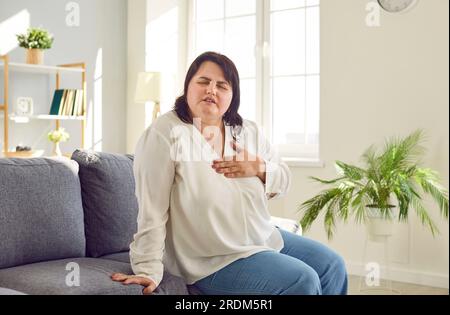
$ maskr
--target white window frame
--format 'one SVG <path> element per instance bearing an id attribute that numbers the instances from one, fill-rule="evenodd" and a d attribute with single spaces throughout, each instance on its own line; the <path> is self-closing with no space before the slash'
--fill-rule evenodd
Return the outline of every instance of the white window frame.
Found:
<path id="1" fill-rule="evenodd" d="M 273 105 L 271 82 L 271 41 L 270 37 L 271 33 L 270 14 L 270 0 L 255 0 L 256 4 L 256 35 L 255 58 L 256 62 L 255 73 L 256 80 L 255 97 L 256 104 L 261 104 L 255 108 L 255 119 L 257 124 L 261 126 L 266 138 L 273 143 L 273 135 L 272 137 L 273 126 L 272 103 Z M 317 145 L 305 144 L 275 144 L 281 156 L 292 165 L 297 166 L 305 166 L 322 167 L 323 163 L 319 159 L 320 138 Z M 195 10 L 195 0 L 188 0 L 187 24 L 187 65 L 197 56 L 194 56 L 195 30 L 195 22 L 194 18 Z M 320 4 L 316 5 L 306 5 L 300 8 L 317 7 L 320 9 Z M 320 81 L 320 69 L 318 75 Z M 305 77 L 311 74 L 306 73 Z M 286 10 L 293 10 L 294 8 Z"/>

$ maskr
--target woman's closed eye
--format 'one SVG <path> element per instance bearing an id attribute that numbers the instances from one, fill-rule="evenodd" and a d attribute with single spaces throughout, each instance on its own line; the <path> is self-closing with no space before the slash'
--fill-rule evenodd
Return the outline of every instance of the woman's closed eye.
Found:
<path id="1" fill-rule="evenodd" d="M 225 90 L 225 91 L 229 89 L 229 84 L 225 82 L 218 82 L 216 85 L 218 89 Z M 206 86 L 210 84 L 211 82 L 212 81 L 207 79 L 201 78 L 197 81 L 198 84 Z"/>
<path id="2" fill-rule="evenodd" d="M 217 85 L 218 88 L 226 91 L 227 89 L 228 91 L 228 85 L 226 84 L 221 84 L 223 83 Z"/>
<path id="3" fill-rule="evenodd" d="M 203 85 L 208 85 L 211 83 L 208 81 L 204 80 L 200 80 L 199 79 L 198 84 Z"/>

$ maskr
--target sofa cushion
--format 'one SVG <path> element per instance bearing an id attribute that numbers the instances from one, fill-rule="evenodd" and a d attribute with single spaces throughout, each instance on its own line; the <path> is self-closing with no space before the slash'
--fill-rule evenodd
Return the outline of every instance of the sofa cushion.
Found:
<path id="1" fill-rule="evenodd" d="M 113 281 L 110 277 L 113 273 L 118 272 L 126 274 L 132 274 L 130 264 L 113 260 L 98 258 L 75 258 L 69 259 L 50 261 L 9 268 L 0 270 L 0 284 L 14 290 L 18 290 L 27 294 L 62 295 L 83 295 L 87 294 L 92 295 L 106 295 L 110 294 L 119 295 L 142 295 L 142 291 L 143 287 L 139 285 L 124 285 L 118 282 Z M 158 287 L 153 293 L 153 295 L 188 295 L 186 284 L 181 278 L 173 276 L 168 273 L 164 273 L 163 279 Z M 79 274 L 79 282 L 75 279 Z"/>
<path id="2" fill-rule="evenodd" d="M 130 263 L 129 251 L 125 252 L 122 252 L 118 253 L 110 254 L 103 256 L 102 256 L 99 258 L 106 259 L 122 262 L 126 263 Z"/>
<path id="3" fill-rule="evenodd" d="M 0 159 L 0 268 L 4 268 L 48 260 L 75 257 L 83 257 L 85 253 L 85 245 L 83 215 L 80 186 L 77 163 L 66 158 L 59 160 L 44 158 L 33 158 L 31 159 Z"/>
<path id="4" fill-rule="evenodd" d="M 155 295 L 189 295 L 188 288 L 185 282 L 181 277 L 175 276 L 167 272 L 164 272 L 162 281 L 157 288 L 153 293 Z M 101 259 L 107 259 L 126 263 L 130 263 L 129 252 L 121 252 L 123 253 L 118 253 L 102 256 Z"/>
<path id="5" fill-rule="evenodd" d="M 181 277 L 175 276 L 167 272 L 164 272 L 163 275 L 161 282 L 156 289 L 152 294 L 155 295 L 189 295 L 189 294 L 186 283 L 185 282 Z"/>
<path id="6" fill-rule="evenodd" d="M 79 173 L 82 191 L 83 208 L 85 217 L 86 251 L 87 256 L 97 257 L 112 253 L 127 251 L 137 229 L 137 220 L 138 206 L 135 194 L 135 184 L 133 172 L 133 157 L 129 155 L 96 152 L 87 150 L 76 150 L 71 158 L 79 163 L 80 168 Z"/>
<path id="7" fill-rule="evenodd" d="M 36 295 L 78 295 L 82 294 L 97 295 L 106 295 L 110 294 L 125 295 L 142 295 L 142 286 L 138 285 L 124 285 L 118 282 L 112 281 L 110 277 L 114 272 L 119 272 L 128 274 L 132 272 L 129 264 L 114 261 L 95 258 L 75 258 L 71 259 L 57 260 L 32 264 L 0 270 L 0 285 L 29 294 Z M 75 278 L 79 275 L 79 281 Z"/>

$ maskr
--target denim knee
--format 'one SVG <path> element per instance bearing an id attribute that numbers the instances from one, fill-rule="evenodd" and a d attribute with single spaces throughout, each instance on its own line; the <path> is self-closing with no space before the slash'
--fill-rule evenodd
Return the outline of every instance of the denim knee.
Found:
<path id="1" fill-rule="evenodd" d="M 346 267 L 345 263 L 342 257 L 338 255 L 337 254 L 337 258 L 335 261 L 334 266 L 335 272 L 342 276 L 346 275 L 347 274 Z"/>
<path id="2" fill-rule="evenodd" d="M 347 294 L 348 282 L 348 277 L 345 263 L 342 257 L 340 255 L 339 258 L 337 262 L 336 271 L 339 277 L 342 284 L 339 294 Z"/>
<path id="3" fill-rule="evenodd" d="M 323 294 L 328 295 L 328 294 L 335 295 L 343 295 L 347 294 L 348 281 L 347 277 L 347 273 L 345 263 L 342 257 L 336 254 L 336 257 L 333 259 L 328 271 L 326 274 L 325 278 L 330 277 L 327 279 L 323 279 L 327 284 L 322 287 L 323 291 Z"/>
<path id="4" fill-rule="evenodd" d="M 295 283 L 290 286 L 280 294 L 285 295 L 321 295 L 322 293 L 321 284 L 320 279 L 318 275 L 313 269 L 309 269 L 304 271 Z"/>

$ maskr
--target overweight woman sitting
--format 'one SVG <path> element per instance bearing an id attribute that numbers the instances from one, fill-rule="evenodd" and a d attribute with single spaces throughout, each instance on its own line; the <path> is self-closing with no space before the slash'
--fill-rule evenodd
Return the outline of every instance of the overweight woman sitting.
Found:
<path id="1" fill-rule="evenodd" d="M 113 274 L 111 279 L 128 284 L 134 283 L 144 286 L 143 294 L 150 294 L 161 282 L 164 268 L 172 274 L 179 276 L 205 294 L 347 294 L 347 276 L 343 259 L 325 246 L 313 240 L 279 229 L 271 224 L 268 209 L 268 199 L 282 196 L 289 190 L 291 173 L 254 122 L 242 119 L 238 112 L 240 101 L 239 75 L 234 63 L 224 55 L 211 52 L 206 52 L 195 59 L 187 73 L 184 86 L 184 94 L 177 99 L 173 110 L 159 117 L 142 135 L 136 147 L 134 166 L 134 171 L 139 208 L 138 229 L 130 246 L 130 258 L 134 275 Z"/>

